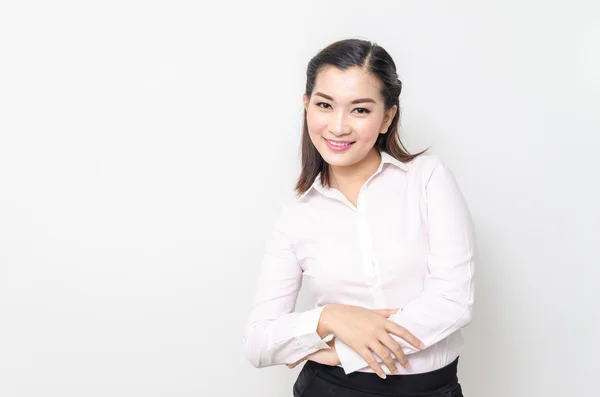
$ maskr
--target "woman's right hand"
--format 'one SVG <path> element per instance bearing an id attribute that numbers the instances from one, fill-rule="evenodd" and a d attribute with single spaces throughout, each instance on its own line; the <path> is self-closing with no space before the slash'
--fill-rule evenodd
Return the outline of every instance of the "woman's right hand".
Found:
<path id="1" fill-rule="evenodd" d="M 417 349 L 424 349 L 424 344 L 403 327 L 392 321 L 387 319 L 396 310 L 384 309 L 372 310 L 356 306 L 333 304 L 327 306 L 322 313 L 319 324 L 325 334 L 332 333 L 343 342 L 359 354 L 380 377 L 385 378 L 385 373 L 371 352 L 377 354 L 392 373 L 397 373 L 397 369 L 391 356 L 387 349 L 391 351 L 405 369 L 409 363 L 400 344 L 389 335 L 391 333 L 400 337 Z"/>

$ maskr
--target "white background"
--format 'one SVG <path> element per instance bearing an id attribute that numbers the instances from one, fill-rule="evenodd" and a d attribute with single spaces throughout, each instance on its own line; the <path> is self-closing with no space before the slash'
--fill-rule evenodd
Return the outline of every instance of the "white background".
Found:
<path id="1" fill-rule="evenodd" d="M 473 215 L 478 240 L 477 291 L 474 322 L 467 328 L 459 375 L 467 397 L 587 396 L 597 390 L 599 342 L 599 188 L 600 4 L 596 1 L 306 1 L 288 2 L 228 1 L 209 3 L 194 1 L 8 1 L 0 4 L 0 397 L 192 396 L 291 396 L 291 387 L 301 367 L 253 369 L 243 354 L 241 342 L 265 243 L 281 201 L 290 195 L 299 170 L 299 147 L 306 62 L 322 48 L 339 39 L 355 37 L 373 40 L 393 54 L 404 88 L 401 96 L 402 134 L 410 152 L 431 146 L 455 173 Z M 311 308 L 310 298 L 303 289 L 297 310 Z"/>

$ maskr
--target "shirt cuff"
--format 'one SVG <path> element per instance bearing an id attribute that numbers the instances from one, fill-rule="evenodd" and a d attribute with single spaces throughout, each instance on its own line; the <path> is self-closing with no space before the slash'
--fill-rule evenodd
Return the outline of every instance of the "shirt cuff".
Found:
<path id="1" fill-rule="evenodd" d="M 329 341 L 335 336 L 332 334 L 328 334 L 322 339 L 316 331 L 318 326 L 321 314 L 325 306 L 322 306 L 304 313 L 302 321 L 298 326 L 298 331 L 296 339 L 304 349 L 332 349 L 325 343 Z"/>
<path id="2" fill-rule="evenodd" d="M 337 354 L 340 360 L 340 363 L 342 366 L 346 375 L 368 366 L 368 364 L 362 357 L 362 356 L 355 351 L 346 344 L 342 342 L 339 338 L 336 338 L 334 343 Z"/>

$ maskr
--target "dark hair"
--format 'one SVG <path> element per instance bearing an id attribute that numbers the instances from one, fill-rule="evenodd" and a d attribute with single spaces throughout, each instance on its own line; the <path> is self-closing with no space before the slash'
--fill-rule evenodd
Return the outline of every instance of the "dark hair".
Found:
<path id="1" fill-rule="evenodd" d="M 322 50 L 309 61 L 307 68 L 306 95 L 311 98 L 317 75 L 321 68 L 327 65 L 331 65 L 343 70 L 356 66 L 362 67 L 380 80 L 382 84 L 381 93 L 385 101 L 385 110 L 387 111 L 395 104 L 398 108 L 386 133 L 379 135 L 374 146 L 379 151 L 385 151 L 398 160 L 404 162 L 410 161 L 427 150 L 414 154 L 409 154 L 401 142 L 399 134 L 399 118 L 400 114 L 399 97 L 401 92 L 402 84 L 398 77 L 394 61 L 385 49 L 375 43 L 358 39 L 345 39 L 333 43 Z M 301 160 L 302 170 L 295 187 L 296 193 L 300 195 L 308 190 L 320 172 L 322 186 L 329 186 L 328 165 L 314 146 L 309 136 L 307 122 L 307 113 L 305 108 L 304 113 L 301 152 Z"/>

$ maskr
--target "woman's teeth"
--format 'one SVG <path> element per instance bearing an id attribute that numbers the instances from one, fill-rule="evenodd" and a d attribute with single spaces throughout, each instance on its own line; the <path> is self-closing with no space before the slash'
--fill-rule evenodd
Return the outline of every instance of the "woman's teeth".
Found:
<path id="1" fill-rule="evenodd" d="M 334 146 L 342 147 L 351 144 L 351 142 L 341 142 L 327 141 Z"/>

